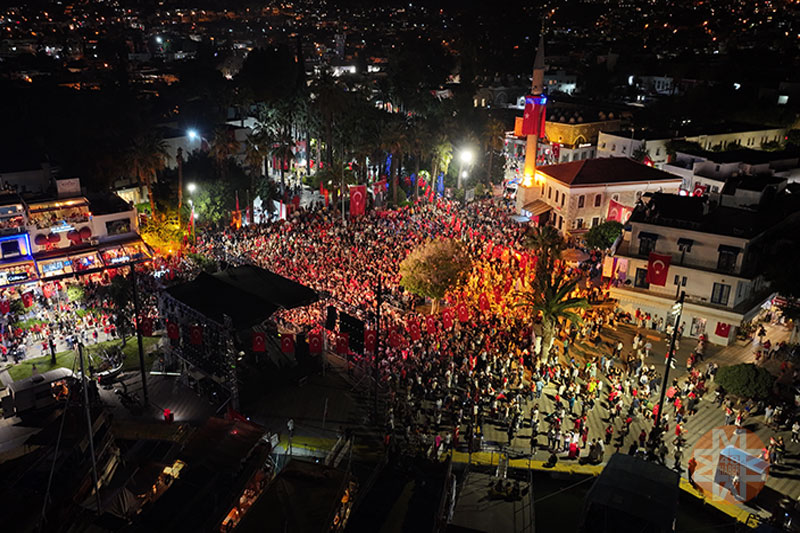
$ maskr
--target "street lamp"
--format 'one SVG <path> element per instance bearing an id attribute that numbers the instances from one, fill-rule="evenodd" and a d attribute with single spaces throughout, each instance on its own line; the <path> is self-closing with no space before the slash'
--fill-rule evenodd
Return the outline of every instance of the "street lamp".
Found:
<path id="1" fill-rule="evenodd" d="M 464 149 L 459 153 L 460 167 L 458 177 L 458 188 L 461 188 L 462 184 L 462 179 L 465 179 L 467 176 L 467 171 L 463 169 L 465 165 L 471 165 L 474 159 L 474 155 L 472 151 L 468 149 Z"/>
<path id="2" fill-rule="evenodd" d="M 194 183 L 190 183 L 187 185 L 187 189 L 190 194 L 195 192 L 196 190 L 196 184 Z M 191 204 L 191 199 L 190 202 Z"/>
<path id="3" fill-rule="evenodd" d="M 196 130 L 194 129 L 190 129 L 188 130 L 187 131 L 187 135 L 190 141 L 194 141 L 198 138 L 198 134 Z"/>
<path id="4" fill-rule="evenodd" d="M 663 413 L 666 390 L 669 384 L 669 371 L 674 361 L 675 355 L 675 348 L 685 297 L 685 292 L 681 291 L 680 296 L 671 309 L 670 314 L 676 315 L 668 351 L 663 380 L 658 407 L 658 411 L 654 419 L 654 426 L 653 431 L 655 436 L 660 436 L 662 431 L 661 422 Z"/>

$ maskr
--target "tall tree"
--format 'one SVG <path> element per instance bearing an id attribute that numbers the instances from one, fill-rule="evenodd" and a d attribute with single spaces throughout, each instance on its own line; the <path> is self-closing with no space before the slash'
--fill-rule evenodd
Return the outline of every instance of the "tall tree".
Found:
<path id="1" fill-rule="evenodd" d="M 530 290 L 518 294 L 519 300 L 515 307 L 527 309 L 533 313 L 533 318 L 540 318 L 542 325 L 542 354 L 548 354 L 555 338 L 557 326 L 560 320 L 566 319 L 576 323 L 581 323 L 583 318 L 575 311 L 588 308 L 590 303 L 584 298 L 572 297 L 571 293 L 575 290 L 578 283 L 578 279 L 569 280 L 561 276 L 548 276 L 540 283 L 533 284 Z"/>
<path id="2" fill-rule="evenodd" d="M 234 137 L 233 131 L 225 127 L 220 127 L 215 130 L 211 145 L 211 152 L 217 166 L 219 174 L 222 179 L 226 179 L 228 174 L 228 169 L 229 159 L 238 153 L 239 149 L 239 144 Z"/>
<path id="3" fill-rule="evenodd" d="M 399 267 L 401 278 L 400 284 L 413 294 L 433 299 L 431 313 L 435 311 L 438 301 L 443 298 L 448 290 L 456 286 L 471 266 L 471 261 L 464 245 L 460 241 L 453 239 L 435 239 L 427 242 L 413 250 L 401 263 Z"/>
<path id="4" fill-rule="evenodd" d="M 553 276 L 556 270 L 557 261 L 561 256 L 561 252 L 565 249 L 566 244 L 563 238 L 555 227 L 550 225 L 538 226 L 529 229 L 524 236 L 523 244 L 527 247 L 533 249 L 537 255 L 537 259 L 535 277 L 535 284 L 545 286 L 547 281 Z"/>
<path id="5" fill-rule="evenodd" d="M 164 168 L 168 156 L 166 145 L 163 139 L 155 133 L 147 133 L 136 137 L 132 141 L 126 156 L 126 160 L 129 166 L 133 171 L 140 183 L 146 187 L 152 215 L 155 215 L 155 203 L 152 184 L 153 179 L 158 172 Z"/>
<path id="6" fill-rule="evenodd" d="M 500 121 L 496 119 L 489 119 L 484 130 L 484 141 L 485 147 L 488 152 L 488 167 L 486 183 L 488 186 L 492 181 L 494 156 L 495 152 L 499 152 L 503 147 L 503 140 L 505 133 L 505 129 Z"/>

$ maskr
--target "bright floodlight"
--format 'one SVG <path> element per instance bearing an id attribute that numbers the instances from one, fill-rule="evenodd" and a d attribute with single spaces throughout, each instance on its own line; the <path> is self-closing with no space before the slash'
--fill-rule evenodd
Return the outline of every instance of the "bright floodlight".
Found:
<path id="1" fill-rule="evenodd" d="M 473 155 L 472 151 L 468 150 L 462 150 L 460 154 L 460 158 L 463 163 L 468 164 L 472 163 L 473 159 Z"/>
<path id="2" fill-rule="evenodd" d="M 187 134 L 190 140 L 192 140 L 192 141 L 196 139 L 198 135 L 196 130 L 192 129 L 187 130 Z"/>
<path id="3" fill-rule="evenodd" d="M 191 193 L 195 192 L 196 188 L 196 184 L 194 183 L 189 183 L 187 186 L 187 190 Z"/>
<path id="4" fill-rule="evenodd" d="M 466 178 L 468 175 L 467 171 L 466 170 L 461 172 L 463 173 L 461 174 L 462 178 Z"/>
<path id="5" fill-rule="evenodd" d="M 163 42 L 163 38 L 160 36 L 156 36 L 156 38 L 155 39 L 158 44 L 162 44 Z"/>

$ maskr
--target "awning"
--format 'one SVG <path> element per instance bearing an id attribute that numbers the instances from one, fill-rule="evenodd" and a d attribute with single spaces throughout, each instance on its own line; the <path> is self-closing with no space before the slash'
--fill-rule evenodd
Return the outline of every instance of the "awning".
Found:
<path id="1" fill-rule="evenodd" d="M 722 252 L 734 254 L 738 254 L 742 251 L 741 248 L 722 244 L 718 246 L 718 252 Z"/>
<path id="2" fill-rule="evenodd" d="M 540 215 L 550 210 L 551 210 L 551 206 L 545 202 L 541 200 L 536 200 L 522 207 L 521 214 L 530 218 Z"/>
<path id="3" fill-rule="evenodd" d="M 646 232 L 639 232 L 638 237 L 640 239 L 644 239 L 657 240 L 659 237 L 659 235 L 654 233 Z"/>

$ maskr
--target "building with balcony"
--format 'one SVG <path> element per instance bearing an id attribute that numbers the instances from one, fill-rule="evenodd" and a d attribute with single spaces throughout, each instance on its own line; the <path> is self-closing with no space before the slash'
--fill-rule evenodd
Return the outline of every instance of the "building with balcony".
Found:
<path id="1" fill-rule="evenodd" d="M 720 152 L 700 151 L 678 151 L 670 162 L 663 166 L 663 170 L 681 176 L 683 180 L 682 189 L 691 194 L 719 193 L 729 179 L 744 176 L 763 176 L 765 185 L 769 177 L 776 177 L 775 183 L 779 183 L 785 178 L 790 182 L 800 179 L 800 154 L 794 151 L 766 151 L 745 149 Z"/>
<path id="2" fill-rule="evenodd" d="M 49 282 L 81 276 L 102 276 L 107 270 L 125 267 L 149 260 L 153 254 L 139 236 L 137 214 L 134 207 L 113 194 L 81 196 L 78 180 L 68 180 L 78 183 L 67 189 L 62 187 L 61 197 L 24 196 L 14 193 L 0 194 L 0 289 L 18 288 L 22 291 L 37 288 Z"/>
<path id="3" fill-rule="evenodd" d="M 538 167 L 531 187 L 522 187 L 525 203 L 521 204 L 520 214 L 529 217 L 539 224 L 546 223 L 553 225 L 560 231 L 571 234 L 580 233 L 605 221 L 609 216 L 609 207 L 613 202 L 632 211 L 636 203 L 647 193 L 661 192 L 676 193 L 681 183 L 681 178 L 626 158 L 605 158 L 584 160 Z"/>
<path id="4" fill-rule="evenodd" d="M 797 198 L 785 192 L 785 184 L 771 193 L 757 192 L 757 187 L 743 178 L 729 181 L 720 193 L 710 198 L 657 193 L 643 197 L 630 219 L 614 257 L 606 260 L 613 263 L 611 296 L 618 300 L 620 308 L 632 313 L 639 311 L 650 314 L 653 320 L 663 319 L 665 324 L 672 320 L 669 312 L 681 291 L 685 291 L 686 299 L 681 320 L 685 335 L 696 337 L 704 333 L 714 344 L 729 344 L 735 339 L 735 328 L 756 318 L 765 303 L 774 296 L 761 273 L 772 236 L 780 234 L 800 221 L 800 206 Z M 665 286 L 650 283 L 648 276 L 648 259 L 651 252 L 670 257 Z"/>
<path id="5" fill-rule="evenodd" d="M 787 130 L 783 128 L 776 128 L 746 124 L 724 124 L 718 126 L 704 128 L 700 127 L 680 131 L 662 132 L 647 130 L 638 130 L 603 131 L 598 135 L 597 157 L 631 157 L 634 152 L 641 149 L 647 150 L 648 156 L 653 165 L 660 168 L 670 160 L 667 148 L 670 140 L 682 140 L 698 143 L 702 150 L 726 150 L 733 146 L 752 149 L 760 149 L 762 145 L 772 142 L 779 142 L 783 140 Z"/>

